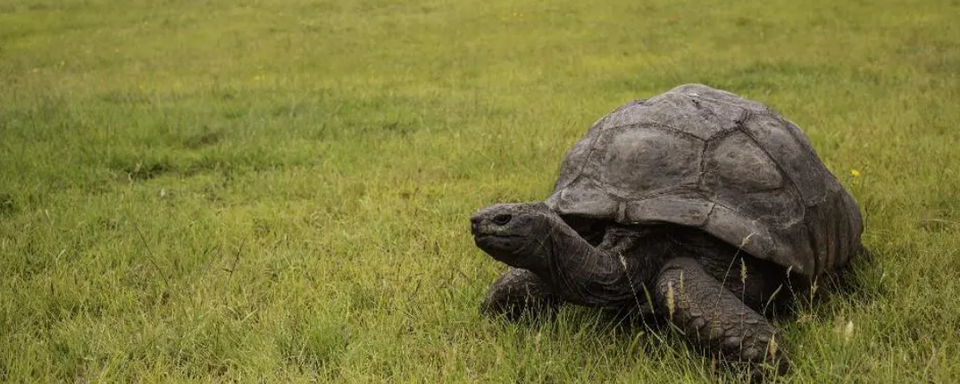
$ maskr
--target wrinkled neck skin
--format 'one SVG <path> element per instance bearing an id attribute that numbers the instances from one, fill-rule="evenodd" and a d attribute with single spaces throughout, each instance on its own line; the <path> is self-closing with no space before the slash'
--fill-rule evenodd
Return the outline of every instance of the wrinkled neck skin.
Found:
<path id="1" fill-rule="evenodd" d="M 641 234 L 624 232 L 618 237 L 607 236 L 598 247 L 593 246 L 559 218 L 556 218 L 549 233 L 543 241 L 539 251 L 546 254 L 532 258 L 538 262 L 526 267 L 536 274 L 566 300 L 576 304 L 594 307 L 612 308 L 638 305 L 647 301 L 643 286 L 652 281 L 662 264 L 663 252 L 656 249 L 649 249 Z"/>

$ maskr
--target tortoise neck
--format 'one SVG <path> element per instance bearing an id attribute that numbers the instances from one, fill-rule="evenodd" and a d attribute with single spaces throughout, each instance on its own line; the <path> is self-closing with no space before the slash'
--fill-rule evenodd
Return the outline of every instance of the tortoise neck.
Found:
<path id="1" fill-rule="evenodd" d="M 549 283 L 565 300 L 582 305 L 598 307 L 614 307 L 644 302 L 646 296 L 643 292 L 643 285 L 650 281 L 658 271 L 663 258 L 661 254 L 656 254 L 657 246 L 647 250 L 647 242 L 643 236 L 637 233 L 622 232 L 612 235 L 609 231 L 602 244 L 594 246 L 565 224 L 552 231 L 546 241 L 548 254 L 544 259 L 545 263 L 534 268 L 533 272 Z"/>

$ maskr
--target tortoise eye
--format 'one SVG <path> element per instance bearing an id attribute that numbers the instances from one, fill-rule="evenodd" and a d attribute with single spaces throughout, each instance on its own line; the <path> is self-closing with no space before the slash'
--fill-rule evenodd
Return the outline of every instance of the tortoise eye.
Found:
<path id="1" fill-rule="evenodd" d="M 512 219 L 512 215 L 506 214 L 499 214 L 501 215 L 496 215 L 492 220 L 494 224 L 499 225 L 504 225 L 508 223 Z"/>

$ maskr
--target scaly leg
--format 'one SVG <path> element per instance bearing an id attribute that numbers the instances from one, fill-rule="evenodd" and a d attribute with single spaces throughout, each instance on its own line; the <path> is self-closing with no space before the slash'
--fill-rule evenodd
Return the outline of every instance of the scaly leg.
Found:
<path id="1" fill-rule="evenodd" d="M 561 305 L 564 301 L 557 295 L 537 276 L 528 270 L 512 267 L 502 275 L 491 285 L 481 306 L 481 311 L 490 316 L 498 316 L 503 315 L 512 320 L 518 319 L 525 314 L 536 316 L 543 314 L 553 314 Z"/>
<path id="2" fill-rule="evenodd" d="M 763 375 L 759 368 L 766 363 L 770 363 L 777 373 L 784 374 L 789 368 L 789 362 L 781 349 L 780 339 L 772 325 L 761 315 L 749 307 L 736 295 L 728 290 L 715 278 L 707 273 L 697 261 L 691 258 L 682 257 L 668 260 L 660 271 L 656 281 L 655 293 L 658 306 L 674 325 L 682 330 L 690 343 L 711 353 L 719 354 L 728 359 L 743 361 L 754 365 L 754 374 Z"/>

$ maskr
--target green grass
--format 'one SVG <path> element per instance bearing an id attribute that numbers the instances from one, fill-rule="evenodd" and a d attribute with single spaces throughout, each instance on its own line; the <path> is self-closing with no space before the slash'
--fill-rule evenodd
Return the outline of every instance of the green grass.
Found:
<path id="1" fill-rule="evenodd" d="M 352 382 L 738 382 L 737 372 L 717 371 L 673 334 L 618 328 L 598 319 L 595 311 L 569 308 L 550 321 L 506 325 L 482 317 L 476 309 L 488 284 L 505 268 L 476 249 L 466 230 L 470 212 L 493 202 L 538 200 L 548 195 L 563 155 L 592 122 L 625 101 L 657 94 L 681 83 L 701 82 L 768 103 L 804 128 L 826 164 L 858 200 L 867 220 L 864 240 L 877 259 L 854 268 L 862 290 L 808 307 L 799 318 L 778 322 L 796 365 L 789 382 L 960 382 L 960 78 L 960 2 L 953 0 L 808 1 L 616 0 L 593 6 L 581 1 L 226 1 L 4 0 L 0 10 L 0 382 L 166 382 L 187 381 Z"/>

